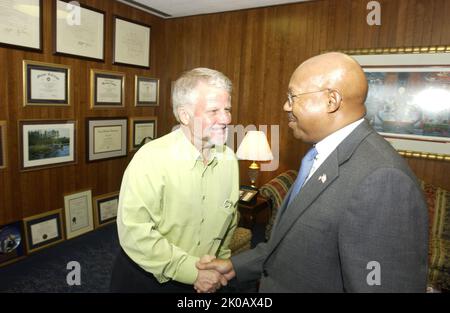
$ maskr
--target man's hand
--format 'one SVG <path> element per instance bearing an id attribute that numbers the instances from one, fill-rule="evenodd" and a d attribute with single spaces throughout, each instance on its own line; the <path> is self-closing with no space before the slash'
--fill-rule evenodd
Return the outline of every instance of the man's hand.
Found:
<path id="1" fill-rule="evenodd" d="M 199 261 L 196 265 L 199 270 L 214 270 L 222 274 L 224 278 L 228 281 L 235 277 L 236 275 L 231 260 L 227 259 L 213 259 L 208 263 L 204 263 Z"/>
<path id="2" fill-rule="evenodd" d="M 199 293 L 208 293 L 215 292 L 223 286 L 227 286 L 227 279 L 223 275 L 218 272 L 214 270 L 199 270 L 198 274 L 197 279 L 194 284 L 195 290 Z"/>

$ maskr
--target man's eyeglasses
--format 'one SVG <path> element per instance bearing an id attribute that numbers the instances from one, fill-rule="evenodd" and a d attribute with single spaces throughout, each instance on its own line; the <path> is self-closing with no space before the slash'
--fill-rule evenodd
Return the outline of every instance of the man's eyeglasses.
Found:
<path id="1" fill-rule="evenodd" d="M 302 93 L 297 94 L 293 95 L 289 92 L 287 93 L 288 103 L 289 107 L 292 108 L 294 102 L 294 98 L 298 97 L 302 95 L 310 94 L 315 93 L 326 91 L 330 91 L 332 90 L 328 88 L 320 90 Z"/>

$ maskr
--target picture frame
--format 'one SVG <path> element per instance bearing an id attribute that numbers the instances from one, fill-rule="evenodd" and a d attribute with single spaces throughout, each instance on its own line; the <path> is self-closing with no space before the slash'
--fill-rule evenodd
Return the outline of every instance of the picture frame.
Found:
<path id="1" fill-rule="evenodd" d="M 63 166 L 76 163 L 76 149 L 77 145 L 76 134 L 76 121 L 72 120 L 21 120 L 19 123 L 19 135 L 21 162 L 21 171 L 47 168 L 59 166 Z"/>
<path id="2" fill-rule="evenodd" d="M 119 197 L 119 191 L 114 192 L 101 195 L 97 196 L 93 198 L 94 210 L 94 216 L 95 228 L 99 228 L 112 223 L 116 220 L 118 207 Z"/>
<path id="3" fill-rule="evenodd" d="M 151 26 L 143 23 L 139 23 L 132 20 L 114 15 L 113 18 L 113 64 L 120 65 L 130 66 L 148 69 L 150 68 L 150 56 L 151 34 Z"/>
<path id="4" fill-rule="evenodd" d="M 0 121 L 0 170 L 5 169 L 7 166 L 7 125 L 6 121 Z"/>
<path id="5" fill-rule="evenodd" d="M 59 209 L 28 217 L 23 219 L 25 233 L 27 252 L 28 254 L 33 253 L 56 244 L 64 240 L 64 234 L 62 222 L 62 210 Z"/>
<path id="6" fill-rule="evenodd" d="M 92 204 L 92 195 L 91 190 L 87 190 L 64 196 L 64 210 L 65 214 L 66 236 L 68 240 L 86 233 L 94 229 L 93 215 Z"/>
<path id="7" fill-rule="evenodd" d="M 256 188 L 249 186 L 241 185 L 239 191 L 239 203 L 246 205 L 253 204 L 256 202 L 257 196 L 259 194 L 259 190 Z"/>
<path id="8" fill-rule="evenodd" d="M 71 75 L 71 67 L 67 65 L 39 62 L 37 61 L 23 60 L 23 106 L 71 106 L 71 91 L 70 87 Z"/>
<path id="9" fill-rule="evenodd" d="M 68 0 L 55 0 L 53 8 L 53 51 L 55 55 L 61 55 L 96 61 L 104 61 L 106 25 L 106 15 L 104 11 L 82 4 L 77 8 Z M 74 10 L 80 10 L 74 12 L 78 14 L 73 14 Z"/>
<path id="10" fill-rule="evenodd" d="M 366 118 L 373 127 L 390 142 L 397 151 L 403 156 L 450 161 L 450 52 L 439 52 L 445 49 L 389 49 L 377 54 L 352 54 L 352 57 L 360 63 L 364 70 L 369 84 L 369 90 L 366 102 L 367 113 Z"/>
<path id="11" fill-rule="evenodd" d="M 90 73 L 91 89 L 90 87 L 91 109 L 104 108 L 124 108 L 125 90 L 125 74 L 121 72 L 106 71 L 95 69 L 91 69 Z"/>
<path id="12" fill-rule="evenodd" d="M 43 0 L 15 0 L 12 2 L 5 2 L 4 5 L 0 11 L 0 46 L 40 52 L 42 52 L 43 42 Z"/>
<path id="13" fill-rule="evenodd" d="M 135 107 L 148 106 L 159 106 L 159 79 L 147 77 L 143 76 L 135 75 Z"/>
<path id="14" fill-rule="evenodd" d="M 86 134 L 88 136 L 86 141 L 87 161 L 90 162 L 100 160 L 123 157 L 127 156 L 127 117 L 119 117 L 117 118 L 87 118 Z"/>
<path id="15" fill-rule="evenodd" d="M 130 118 L 130 140 L 129 138 L 130 146 L 130 150 L 137 150 L 144 143 L 152 140 L 157 138 L 157 117 L 154 116 L 150 117 L 136 117 Z"/>
<path id="16" fill-rule="evenodd" d="M 23 229 L 23 225 L 22 221 L 18 221 L 6 225 L 0 226 L 0 267 L 10 264 L 24 258 L 26 254 L 25 251 L 25 238 Z"/>

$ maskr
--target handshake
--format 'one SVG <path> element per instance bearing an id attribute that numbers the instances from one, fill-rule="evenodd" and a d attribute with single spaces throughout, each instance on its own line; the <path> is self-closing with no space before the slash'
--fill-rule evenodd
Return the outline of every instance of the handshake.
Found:
<path id="1" fill-rule="evenodd" d="M 235 272 L 232 264 L 229 259 L 217 259 L 213 256 L 205 255 L 195 264 L 198 270 L 198 275 L 194 285 L 195 290 L 199 293 L 210 293 L 215 292 L 223 286 L 227 285 L 228 281 L 235 277 Z"/>

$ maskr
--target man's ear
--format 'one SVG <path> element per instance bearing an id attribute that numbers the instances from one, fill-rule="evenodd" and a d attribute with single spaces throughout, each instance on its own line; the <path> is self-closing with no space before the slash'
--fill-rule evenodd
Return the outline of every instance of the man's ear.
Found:
<path id="1" fill-rule="evenodd" d="M 336 90 L 330 90 L 329 95 L 329 101 L 327 105 L 327 112 L 329 113 L 333 113 L 339 110 L 340 106 L 342 103 L 342 97 L 338 91 Z"/>
<path id="2" fill-rule="evenodd" d="M 187 125 L 189 122 L 191 117 L 189 112 L 187 111 L 185 107 L 179 107 L 178 109 L 178 113 L 179 119 L 182 125 Z"/>

